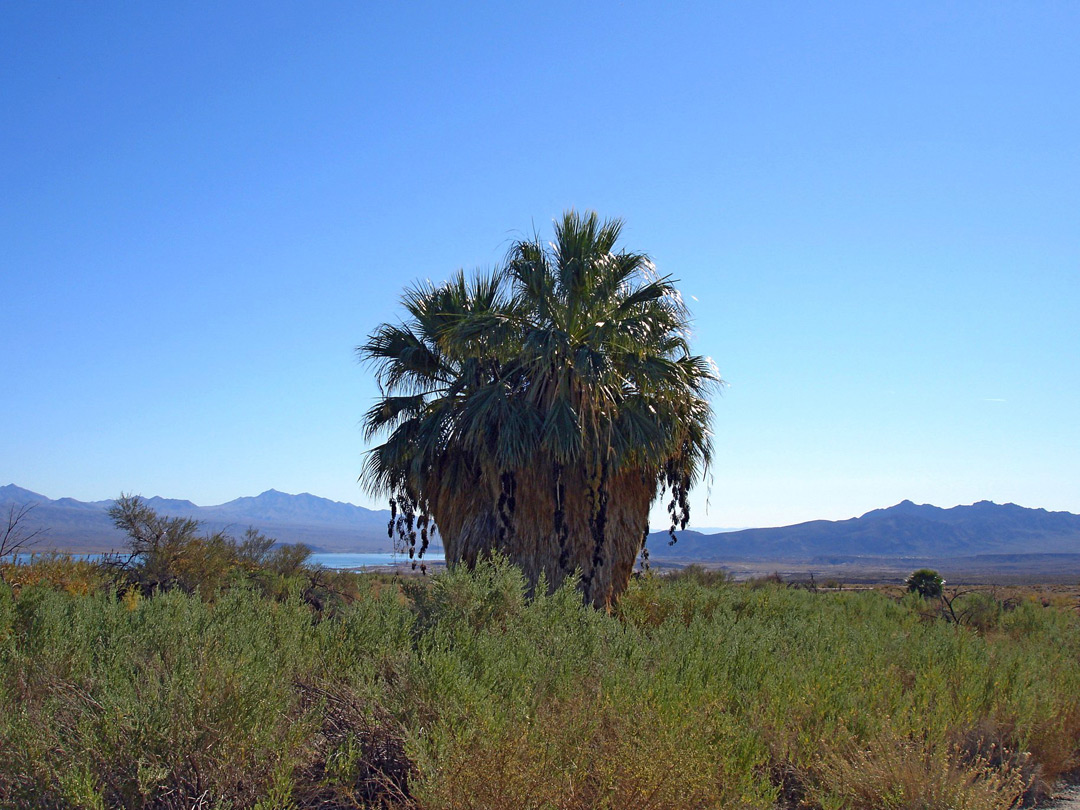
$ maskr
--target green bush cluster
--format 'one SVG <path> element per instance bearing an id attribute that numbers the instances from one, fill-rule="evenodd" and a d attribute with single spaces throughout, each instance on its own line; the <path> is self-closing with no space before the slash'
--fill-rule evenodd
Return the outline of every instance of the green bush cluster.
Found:
<path id="1" fill-rule="evenodd" d="M 193 519 L 160 515 L 139 497 L 122 495 L 108 512 L 116 526 L 127 534 L 129 554 L 115 555 L 105 560 L 104 567 L 113 571 L 144 594 L 176 587 L 190 593 L 199 591 L 212 595 L 227 585 L 244 580 L 255 580 L 266 590 L 280 595 L 289 580 L 305 573 L 310 550 L 302 544 L 277 544 L 275 540 L 250 527 L 239 541 L 224 531 L 202 533 L 200 522 Z"/>
<path id="2" fill-rule="evenodd" d="M 46 586 L 0 587 L 0 806 L 19 808 L 306 808 L 311 807 L 524 808 L 1010 808 L 1040 783 L 1077 765 L 1080 748 L 1080 619 L 1068 612 L 1023 602 L 980 628 L 927 618 L 918 596 L 896 601 L 874 592 L 815 593 L 770 582 L 752 588 L 699 576 L 639 578 L 611 614 L 584 607 L 573 583 L 531 600 L 519 570 L 496 560 L 471 573 L 459 569 L 402 586 L 360 577 L 350 598 L 331 610 L 306 601 L 299 585 L 277 600 L 252 583 L 235 584 L 209 600 L 177 588 L 134 599 L 107 590 L 81 595 Z"/>

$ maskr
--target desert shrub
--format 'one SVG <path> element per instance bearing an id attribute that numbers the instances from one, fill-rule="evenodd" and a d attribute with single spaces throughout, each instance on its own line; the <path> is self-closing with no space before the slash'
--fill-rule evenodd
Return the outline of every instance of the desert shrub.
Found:
<path id="1" fill-rule="evenodd" d="M 13 589 L 8 583 L 0 582 L 0 645 L 13 642 L 13 636 L 15 613 L 15 597 Z"/>
<path id="2" fill-rule="evenodd" d="M 159 515 L 139 497 L 122 495 L 108 512 L 116 526 L 127 534 L 129 555 L 112 555 L 103 562 L 101 568 L 112 573 L 119 586 L 134 585 L 147 595 L 159 590 L 178 588 L 189 593 L 199 592 L 208 599 L 230 584 L 247 581 L 255 582 L 268 594 L 281 599 L 297 578 L 306 579 L 312 599 L 320 604 L 330 601 L 329 592 L 319 591 L 320 582 L 312 581 L 313 572 L 306 564 L 311 552 L 303 544 L 277 545 L 276 541 L 249 527 L 240 541 L 225 532 L 200 533 L 201 525 L 197 520 Z"/>
<path id="3" fill-rule="evenodd" d="M 405 750 L 405 729 L 389 712 L 377 704 L 364 699 L 353 690 L 340 684 L 315 682 L 301 678 L 297 685 L 303 705 L 310 706 L 319 723 L 312 730 L 311 753 L 297 775 L 297 789 L 290 794 L 302 807 L 399 807 L 411 805 L 410 780 L 415 779 L 415 767 Z"/>
<path id="4" fill-rule="evenodd" d="M 290 578 L 304 573 L 312 551 L 302 544 L 283 544 L 275 547 L 263 565 L 263 567 L 281 577 Z"/>
<path id="5" fill-rule="evenodd" d="M 498 560 L 416 581 L 403 590 L 385 577 L 353 577 L 351 597 L 330 611 L 305 601 L 298 581 L 279 600 L 248 580 L 237 581 L 211 602 L 177 588 L 147 597 L 107 589 L 81 596 L 43 585 L 0 589 L 0 806 L 8 807 L 279 807 L 650 807 L 993 808 L 1009 806 L 1020 792 L 1075 767 L 1080 746 L 1080 617 L 1033 602 L 1021 603 L 988 632 L 920 615 L 927 603 L 913 593 L 899 601 L 871 591 L 822 595 L 785 587 L 708 586 L 692 578 L 636 578 L 611 614 L 585 607 L 572 582 L 530 598 L 520 571 Z"/>
<path id="6" fill-rule="evenodd" d="M 784 581 L 782 575 L 778 572 L 774 571 L 773 573 L 763 576 L 750 578 L 747 582 L 747 586 L 753 589 L 783 585 Z"/>
<path id="7" fill-rule="evenodd" d="M 1003 613 L 1002 603 L 990 592 L 982 590 L 964 594 L 953 600 L 951 607 L 958 621 L 983 633 L 996 629 L 1000 624 Z"/>
<path id="8" fill-rule="evenodd" d="M 305 730 L 304 718 L 293 715 L 292 673 L 312 661 L 309 611 L 297 601 L 270 606 L 256 592 L 234 589 L 214 607 L 175 590 L 141 602 L 135 610 L 107 594 L 77 598 L 37 587 L 19 593 L 16 647 L 5 661 L 4 690 L 19 709 L 2 719 L 4 745 L 0 749 L 0 802 L 7 806 L 83 806 L 96 801 L 110 807 L 189 807 L 207 790 L 219 801 L 249 807 L 269 786 L 283 754 L 295 749 Z"/>
<path id="9" fill-rule="evenodd" d="M 639 627 L 658 627 L 669 621 L 678 621 L 685 625 L 690 623 L 695 616 L 710 616 L 719 605 L 729 601 L 717 586 L 726 580 L 700 577 L 693 571 L 687 575 L 658 575 L 650 571 L 633 583 L 615 607 L 614 612 L 623 622 Z"/>
<path id="10" fill-rule="evenodd" d="M 111 586 L 112 580 L 102 568 L 94 561 L 61 552 L 46 551 L 31 554 L 27 559 L 16 562 L 0 563 L 0 568 L 4 569 L 3 579 L 17 589 L 22 587 L 39 585 L 59 589 L 74 595 L 83 595 L 93 593 Z"/>
<path id="11" fill-rule="evenodd" d="M 667 579 L 672 582 L 676 582 L 685 579 L 693 581 L 703 586 L 716 586 L 729 584 L 733 581 L 731 576 L 727 571 L 717 568 L 709 568 L 696 564 L 691 564 L 666 574 Z"/>
<path id="12" fill-rule="evenodd" d="M 816 781 L 809 794 L 811 801 L 823 807 L 841 807 L 853 810 L 925 810 L 929 807 L 956 810 L 1008 810 L 1016 806 L 1025 794 L 1027 783 L 1023 771 L 1008 764 L 995 766 L 983 758 L 970 759 L 957 749 L 936 750 L 915 740 L 884 735 L 865 741 L 850 752 L 826 754 L 818 768 Z"/>
<path id="13" fill-rule="evenodd" d="M 521 724 L 505 724 L 488 733 L 460 734 L 449 740 L 438 777 L 426 780 L 418 796 L 426 808 L 482 807 L 551 807 L 568 808 L 635 807 L 664 808 L 713 807 L 772 808 L 775 796 L 772 786 L 753 772 L 759 751 L 742 758 L 735 749 L 744 735 L 716 704 L 701 706 L 697 712 L 671 716 L 670 707 L 643 694 L 619 690 L 608 698 L 601 683 L 592 681 L 575 693 L 541 699 Z M 727 749 L 722 759 L 711 752 L 718 746 Z"/>
<path id="14" fill-rule="evenodd" d="M 429 581 L 413 579 L 406 587 L 406 593 L 412 602 L 417 616 L 418 628 L 423 629 L 438 625 L 457 627 L 471 632 L 494 623 L 504 623 L 520 613 L 525 608 L 528 586 L 522 572 L 503 555 L 496 556 L 472 572 L 460 565 Z M 540 592 L 547 591 L 545 586 L 536 588 Z"/>

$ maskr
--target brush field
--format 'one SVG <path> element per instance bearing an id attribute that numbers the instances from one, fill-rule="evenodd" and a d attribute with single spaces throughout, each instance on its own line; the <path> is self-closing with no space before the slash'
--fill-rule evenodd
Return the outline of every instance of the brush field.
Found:
<path id="1" fill-rule="evenodd" d="M 233 577 L 209 591 L 126 589 L 94 565 L 54 557 L 0 570 L 0 804 L 12 808 L 685 808 L 969 808 L 1010 808 L 1032 803 L 1050 782 L 1080 764 L 1080 617 L 1073 592 L 1016 589 L 1007 595 L 984 589 L 956 596 L 951 608 L 901 592 L 809 590 L 766 579 L 740 584 L 704 570 L 637 578 L 611 614 L 584 607 L 572 586 L 530 600 L 519 571 L 502 561 L 422 579 L 306 572 L 275 580 Z"/>

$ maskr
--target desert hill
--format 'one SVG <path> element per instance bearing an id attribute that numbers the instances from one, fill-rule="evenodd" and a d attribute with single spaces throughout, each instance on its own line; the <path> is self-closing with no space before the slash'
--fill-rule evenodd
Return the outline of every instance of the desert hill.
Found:
<path id="1" fill-rule="evenodd" d="M 784 527 L 750 529 L 708 534 L 696 531 L 677 532 L 678 542 L 669 546 L 667 532 L 650 533 L 649 546 L 653 560 L 674 563 L 700 562 L 717 564 L 750 561 L 827 566 L 872 565 L 888 560 L 901 565 L 965 560 L 964 566 L 1013 569 L 1027 565 L 1049 570 L 1080 571 L 1080 515 L 982 501 L 971 505 L 943 508 L 904 501 L 892 507 L 873 510 L 853 519 L 837 521 L 812 521 Z M 326 499 L 307 493 L 292 495 L 271 489 L 255 497 L 241 497 L 220 505 L 200 506 L 189 501 L 151 497 L 146 502 L 163 514 L 196 518 L 210 531 L 227 528 L 238 534 L 251 525 L 282 542 L 303 542 L 318 551 L 369 552 L 391 550 L 386 528 L 390 513 Z M 70 498 L 52 499 L 11 484 L 0 488 L 0 511 L 34 503 L 26 525 L 48 530 L 38 547 L 80 552 L 105 551 L 124 547 L 124 536 L 113 527 L 106 512 L 114 501 L 83 502 Z"/>
<path id="2" fill-rule="evenodd" d="M 198 506 L 190 501 L 155 497 L 145 498 L 147 504 L 162 514 L 198 519 L 210 532 L 227 528 L 238 535 L 250 525 L 284 543 L 302 542 L 319 551 L 373 552 L 391 550 L 387 534 L 389 510 L 372 510 L 307 494 L 291 495 L 271 489 L 257 496 L 238 498 L 220 505 Z M 52 499 L 14 485 L 0 487 L 0 509 L 6 514 L 11 506 L 35 505 L 26 522 L 32 528 L 45 528 L 46 532 L 38 547 L 77 552 L 97 552 L 123 548 L 125 536 L 114 527 L 107 514 L 114 500 L 84 502 L 69 498 Z"/>
<path id="3" fill-rule="evenodd" d="M 917 558 L 948 558 L 980 555 L 1053 554 L 1080 554 L 1080 515 L 981 501 L 971 505 L 948 508 L 916 504 L 906 500 L 892 507 L 870 511 L 859 517 L 841 521 L 812 521 L 784 527 L 750 529 L 719 534 L 677 531 L 678 541 L 674 546 L 666 546 L 667 533 L 659 532 L 649 535 L 654 557 L 701 560 L 745 559 L 795 561 L 858 556 Z"/>

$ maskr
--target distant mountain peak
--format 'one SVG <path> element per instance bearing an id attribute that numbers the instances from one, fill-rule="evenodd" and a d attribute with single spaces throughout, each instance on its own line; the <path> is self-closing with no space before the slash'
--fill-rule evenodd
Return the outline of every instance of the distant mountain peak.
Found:
<path id="1" fill-rule="evenodd" d="M 901 515 L 909 516 L 916 515 L 931 515 L 936 513 L 942 511 L 939 507 L 927 504 L 917 504 L 909 499 L 905 499 L 891 507 L 881 508 L 869 511 L 860 516 L 860 519 L 879 517 L 887 517 Z"/>
<path id="2" fill-rule="evenodd" d="M 895 506 L 870 511 L 860 517 L 841 521 L 813 521 L 791 526 L 749 530 L 705 537 L 688 536 L 669 550 L 658 548 L 653 554 L 658 558 L 677 557 L 705 559 L 746 558 L 805 560 L 849 555 L 900 558 L 950 558 L 984 554 L 1080 554 L 1080 515 L 1027 508 L 1010 503 L 1002 505 L 987 500 L 946 508 L 904 500 Z M 662 532 L 654 536 L 662 540 Z"/>
<path id="3" fill-rule="evenodd" d="M 0 501 L 29 503 L 36 502 L 49 502 L 51 499 L 43 495 L 20 487 L 12 483 L 6 486 L 0 487 Z"/>
<path id="4" fill-rule="evenodd" d="M 271 501 L 294 501 L 298 500 L 323 502 L 332 503 L 346 503 L 329 499 L 314 495 L 308 492 L 302 492 L 295 494 L 285 492 L 271 488 L 250 499 L 252 500 Z"/>
<path id="5" fill-rule="evenodd" d="M 226 528 L 233 531 L 252 526 L 282 542 L 303 542 L 317 549 L 349 550 L 387 550 L 390 545 L 386 529 L 389 510 L 374 510 L 305 493 L 293 495 L 269 488 L 258 496 L 247 496 L 214 506 L 199 506 L 190 501 L 154 496 L 142 496 L 145 503 L 162 516 L 190 518 L 200 521 L 207 530 Z M 54 547 L 69 550 L 103 550 L 122 547 L 125 541 L 108 516 L 107 511 L 116 501 L 83 502 L 70 498 L 53 500 L 11 484 L 0 488 L 0 502 L 5 513 L 9 509 L 32 504 L 34 525 L 50 529 L 50 541 Z"/>

